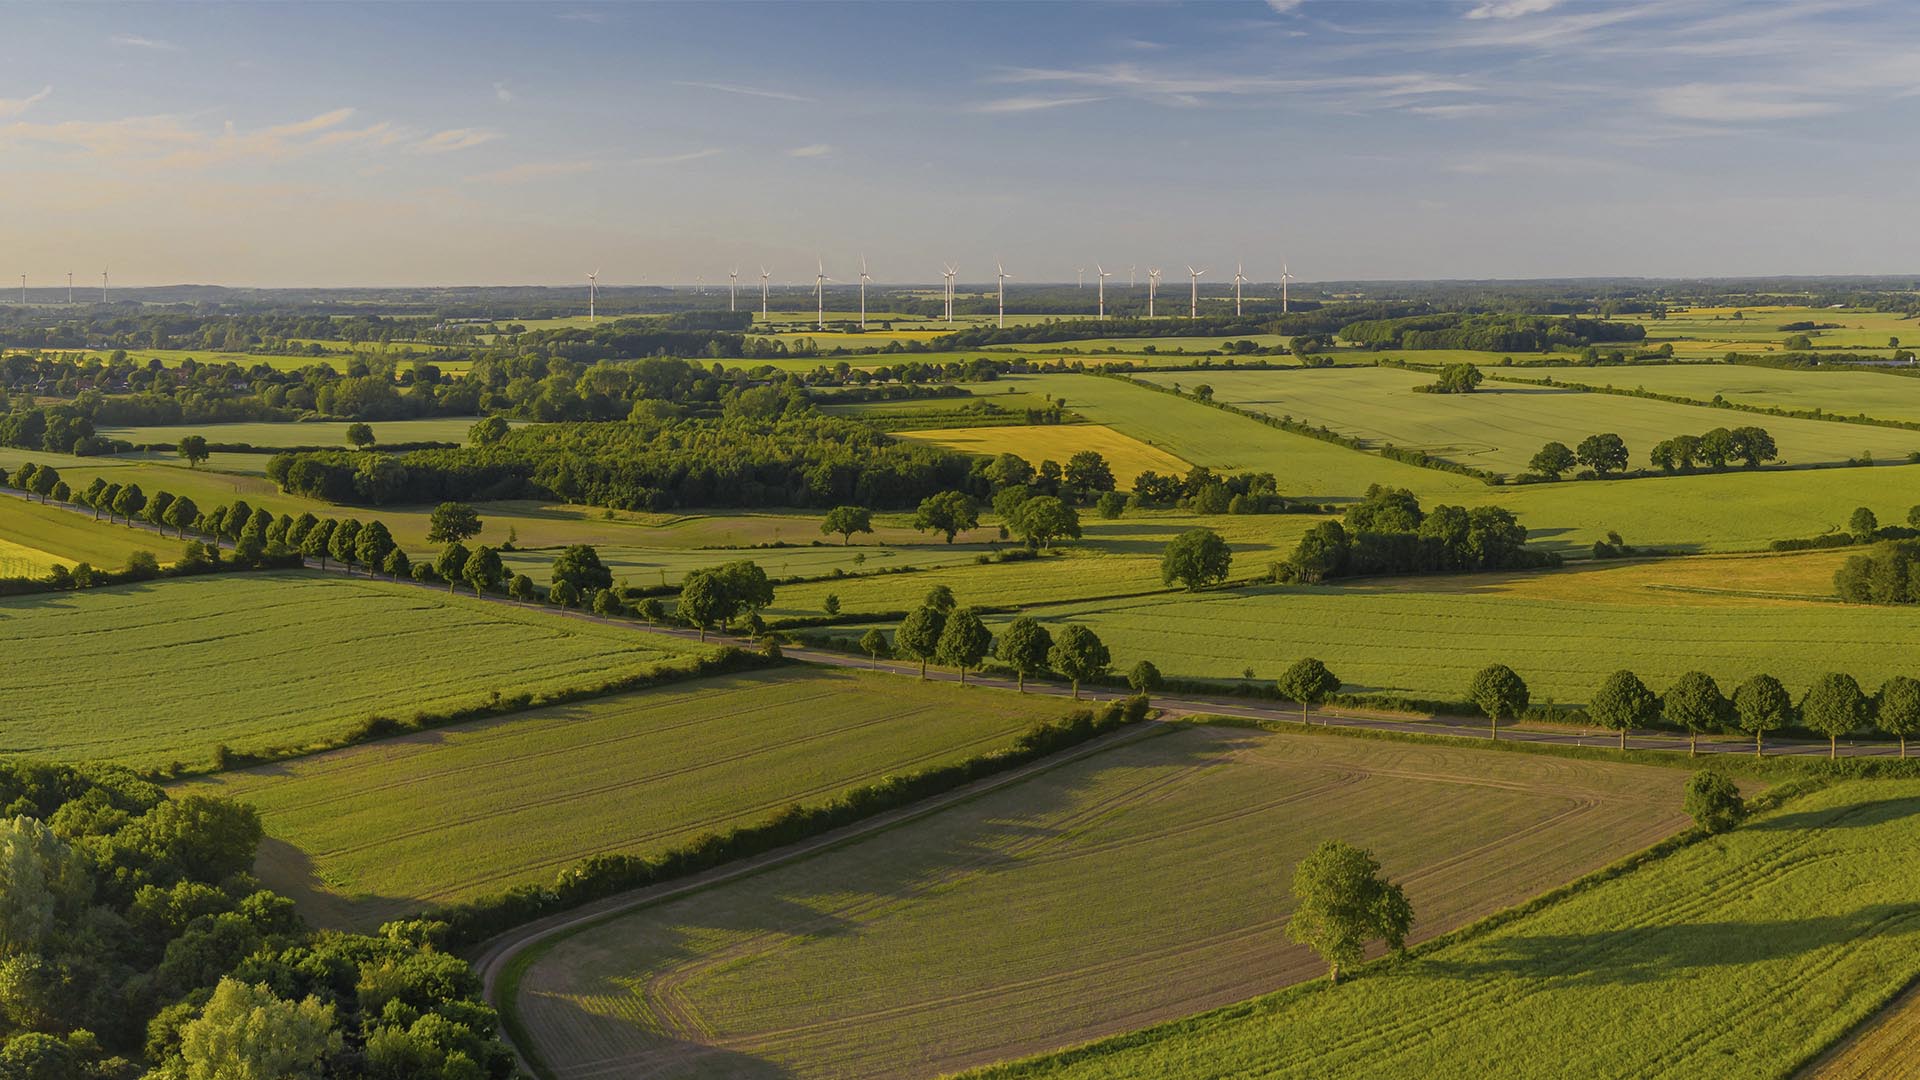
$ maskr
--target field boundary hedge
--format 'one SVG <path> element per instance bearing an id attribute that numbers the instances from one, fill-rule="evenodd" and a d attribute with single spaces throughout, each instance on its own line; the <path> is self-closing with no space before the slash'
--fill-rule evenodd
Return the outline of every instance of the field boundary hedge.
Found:
<path id="1" fill-rule="evenodd" d="M 431 909 L 417 917 L 447 923 L 447 944 L 452 948 L 471 946 L 525 923 L 625 892 L 680 880 L 734 861 L 763 854 L 920 801 L 1052 755 L 1145 719 L 1150 708 L 1146 698 L 1138 696 L 1094 709 L 1077 709 L 1059 720 L 1036 723 L 1010 744 L 952 764 L 931 766 L 854 788 L 828 802 L 809 805 L 793 804 L 764 821 L 705 834 L 654 857 L 625 854 L 596 854 L 560 871 L 551 886 L 523 885 L 491 896 Z"/>
<path id="2" fill-rule="evenodd" d="M 1556 381 L 1551 375 L 1538 379 L 1488 372 L 1487 378 L 1499 381 L 1661 401 L 1668 403 L 1778 417 L 1920 431 L 1920 421 L 1906 421 L 1872 417 L 1865 414 L 1845 415 L 1821 409 L 1797 409 L 1732 401 L 1719 397 L 1707 399 L 1635 388 L 1593 385 L 1589 383 Z M 1723 362 L 1681 366 L 1729 366 Z M 1802 368 L 1784 368 L 1788 370 L 1806 370 Z"/>

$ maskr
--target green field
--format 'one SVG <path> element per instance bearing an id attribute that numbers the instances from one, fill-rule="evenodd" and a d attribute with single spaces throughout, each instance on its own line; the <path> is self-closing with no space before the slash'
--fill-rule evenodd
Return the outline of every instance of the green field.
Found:
<path id="1" fill-rule="evenodd" d="M 1781 417 L 1752 417 L 1648 399 L 1490 381 L 1473 394 L 1422 394 L 1414 389 L 1434 382 L 1432 374 L 1380 367 L 1277 371 L 1143 374 L 1142 381 L 1167 386 L 1179 383 L 1189 390 L 1204 380 L 1218 400 L 1279 418 L 1285 416 L 1361 440 L 1372 448 L 1387 445 L 1420 450 L 1445 460 L 1510 475 L 1527 472 L 1531 457 L 1549 440 L 1575 446 L 1590 433 L 1614 432 L 1626 440 L 1633 468 L 1650 468 L 1648 454 L 1656 443 L 1680 434 L 1698 434 L 1715 427 L 1754 423 L 1764 426 L 1778 444 L 1781 464 L 1840 464 L 1866 453 L 1881 461 L 1903 461 L 1920 447 L 1920 432 Z M 1910 389 L 1920 405 L 1920 381 L 1913 385 Z"/>
<path id="2" fill-rule="evenodd" d="M 1774 369 L 1745 365 L 1709 364 L 1643 365 L 1630 367 L 1583 368 L 1514 374 L 1531 379 L 1550 377 L 1557 383 L 1639 390 L 1711 401 L 1717 396 L 1736 404 L 1797 410 L 1819 410 L 1842 417 L 1868 416 L 1876 419 L 1920 423 L 1920 378 L 1869 368 Z M 1739 423 L 1753 423 L 1773 429 L 1774 417 L 1753 416 L 1740 418 Z M 1730 414 L 1724 422 L 1735 422 Z"/>
<path id="3" fill-rule="evenodd" d="M 177 560 L 185 547 L 182 542 L 125 526 L 111 525 L 61 507 L 10 496 L 0 496 L 0 576 L 40 576 L 57 564 L 71 566 L 82 561 L 104 570 L 121 570 L 131 555 L 139 550 L 153 553 L 164 564 Z"/>
<path id="4" fill-rule="evenodd" d="M 592 854 L 617 851 L 655 854 L 704 834 L 762 820 L 789 804 L 825 802 L 845 790 L 886 776 L 959 760 L 1011 742 L 1020 731 L 1066 711 L 1060 700 L 869 673 L 807 668 L 723 676 L 565 705 L 357 746 L 281 765 L 220 774 L 189 789 L 238 797 L 260 808 L 271 839 L 257 869 L 268 886 L 299 901 L 306 916 L 319 924 L 364 930 L 428 906 L 551 880 L 556 872 Z"/>
<path id="5" fill-rule="evenodd" d="M 1646 327 L 1648 346 L 1672 340 L 1677 354 L 1717 356 L 1727 351 L 1762 352 L 1768 344 L 1783 352 L 1785 339 L 1795 333 L 1806 333 L 1816 348 L 1887 351 L 1889 338 L 1901 338 L 1905 347 L 1912 348 L 1920 337 L 1920 323 L 1895 313 L 1864 310 L 1775 306 L 1771 307 L 1721 308 L 1702 307 L 1670 312 L 1664 320 L 1641 316 L 1620 316 L 1620 321 L 1637 321 Z M 1783 331 L 1779 327 L 1799 322 L 1838 324 L 1838 328 L 1807 331 Z"/>
<path id="6" fill-rule="evenodd" d="M 765 549 L 745 548 L 659 548 L 611 546 L 596 549 L 616 581 L 639 587 L 675 584 L 690 570 L 741 560 L 754 561 L 773 579 L 798 576 L 826 578 L 838 571 L 852 576 L 905 567 L 937 568 L 972 564 L 989 548 L 967 544 L 894 547 L 872 545 L 842 546 L 838 536 L 823 545 Z M 503 562 L 515 573 L 524 573 L 540 584 L 546 584 L 559 549 L 524 549 L 502 553 Z"/>
<path id="7" fill-rule="evenodd" d="M 202 365 L 232 363 L 244 371 L 263 365 L 278 371 L 298 371 L 309 367 L 323 366 L 344 372 L 357 360 L 355 355 L 336 353 L 320 356 L 260 354 L 207 349 L 122 349 L 130 360 L 142 366 L 155 359 L 167 367 L 176 367 L 189 358 Z M 417 352 L 417 356 L 402 355 L 395 357 L 404 368 L 417 358 L 433 364 L 446 373 L 462 373 L 471 365 L 465 360 L 445 360 L 434 356 L 435 346 L 413 343 L 387 347 L 377 343 L 325 342 L 327 348 L 342 348 L 373 354 L 389 351 L 400 353 L 409 348 Z M 69 350 L 49 349 L 42 352 L 55 356 L 70 356 L 104 361 L 111 357 L 113 350 Z"/>
<path id="8" fill-rule="evenodd" d="M 1318 974 L 1318 961 L 1283 936 L 1290 865 L 1329 834 L 1369 846 L 1408 888 L 1425 938 L 1511 904 L 1651 843 L 1680 827 L 1678 770 L 1351 739 L 1187 726 L 1099 753 L 933 815 L 761 874 L 635 911 L 558 942 L 540 954 L 519 982 L 518 1007 L 538 1054 L 559 1078 L 644 1074 L 683 1077 L 915 1077 L 1060 1046 L 1229 1002 Z"/>
<path id="9" fill-rule="evenodd" d="M 1152 357 L 1158 354 L 1185 352 L 1187 361 L 1193 359 L 1193 354 L 1221 351 L 1226 343 L 1247 340 L 1261 347 L 1283 346 L 1291 340 L 1288 336 L 1272 334 L 1217 336 L 1151 336 L 1091 339 L 992 346 L 994 350 L 1066 355 L 1102 353 L 1108 351 Z M 1272 363 L 1291 363 L 1291 357 L 1272 356 L 1257 358 Z M 1153 347 L 1151 354 L 1144 350 L 1149 346 Z M 1089 362 L 1098 358 L 1087 355 Z"/>
<path id="10" fill-rule="evenodd" d="M 354 723 L 376 714 L 405 720 L 421 710 L 441 711 L 485 703 L 490 694 L 539 693 L 604 682 L 695 648 L 681 641 L 419 587 L 295 571 L 223 575 L 0 600 L 0 632 L 13 673 L 0 688 L 0 752 L 73 760 L 107 760 L 141 766 L 207 762 L 216 743 L 244 751 L 308 744 L 342 736 Z"/>
<path id="11" fill-rule="evenodd" d="M 1920 974 L 1920 914 L 1909 886 L 1920 866 L 1920 781 L 1842 783 L 1798 799 L 1724 836 L 1680 850 L 1483 934 L 1333 988 L 1323 982 L 1047 1060 L 982 1071 L 980 1077 L 1068 1080 L 1242 1076 L 1332 1078 L 1589 1075 L 1675 1078 L 1786 1077 Z"/>
<path id="12" fill-rule="evenodd" d="M 343 421 L 316 422 L 252 422 L 99 428 L 98 433 L 104 437 L 124 440 L 138 445 L 161 444 L 171 446 L 187 435 L 202 435 L 210 443 L 244 443 L 259 447 L 316 446 L 348 446 L 346 432 L 351 423 Z M 417 420 L 378 421 L 369 424 L 376 438 L 376 450 L 381 443 L 446 442 L 464 445 L 476 417 L 455 417 Z"/>

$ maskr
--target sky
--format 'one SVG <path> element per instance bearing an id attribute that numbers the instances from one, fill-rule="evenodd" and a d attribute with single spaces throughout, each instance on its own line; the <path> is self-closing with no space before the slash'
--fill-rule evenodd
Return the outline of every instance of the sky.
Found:
<path id="1" fill-rule="evenodd" d="M 1286 263 L 1301 280 L 1919 273 L 1920 27 L 1908 0 L 1225 0 L 1207 3 L 556 3 L 6 5 L 0 42 L 0 282 L 97 284 L 104 267 L 116 283 L 260 286 L 575 284 L 596 268 L 604 284 L 720 283 L 737 266 L 744 285 L 768 267 L 774 283 L 856 278 L 863 255 L 876 282 L 937 282 L 941 263 L 957 262 L 961 281 L 988 281 L 998 260 L 1018 282 L 1074 280 L 1077 268 L 1195 267 L 1272 282 Z"/>

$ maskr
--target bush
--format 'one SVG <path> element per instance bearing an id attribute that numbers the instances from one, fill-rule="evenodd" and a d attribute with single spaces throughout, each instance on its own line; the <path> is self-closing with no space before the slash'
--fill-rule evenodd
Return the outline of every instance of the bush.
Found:
<path id="1" fill-rule="evenodd" d="M 1692 776 L 1686 786 L 1683 806 L 1698 826 L 1710 832 L 1721 832 L 1734 827 L 1744 816 L 1747 809 L 1736 784 L 1723 774 L 1703 769 Z"/>

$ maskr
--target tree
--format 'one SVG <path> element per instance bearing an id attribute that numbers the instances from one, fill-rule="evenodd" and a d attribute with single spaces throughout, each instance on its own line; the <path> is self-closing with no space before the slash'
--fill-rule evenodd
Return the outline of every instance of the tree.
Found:
<path id="1" fill-rule="evenodd" d="M 1336 984 L 1342 967 L 1355 965 L 1363 959 L 1368 942 L 1381 939 L 1396 952 L 1402 952 L 1413 921 L 1413 911 L 1401 887 L 1382 878 L 1378 860 L 1365 850 L 1334 840 L 1327 840 L 1295 867 L 1291 889 L 1297 905 L 1286 926 L 1289 939 L 1315 949 L 1329 965 L 1329 981 Z"/>
<path id="2" fill-rule="evenodd" d="M 1742 730 L 1754 735 L 1756 742 L 1756 757 L 1763 756 L 1763 740 L 1766 732 L 1782 728 L 1790 721 L 1793 709 L 1790 696 L 1781 683 L 1771 675 L 1760 673 L 1751 677 L 1736 688 L 1732 698 L 1735 721 Z"/>
<path id="3" fill-rule="evenodd" d="M 1907 676 L 1892 676 L 1882 686 L 1875 701 L 1875 722 L 1880 731 L 1898 738 L 1900 758 L 1907 757 L 1907 740 L 1910 735 L 1920 734 L 1920 681 Z"/>
<path id="4" fill-rule="evenodd" d="M 1502 718 L 1515 719 L 1528 705 L 1530 698 L 1529 690 L 1524 680 L 1508 666 L 1501 664 L 1491 664 L 1478 672 L 1468 687 L 1468 698 L 1490 719 L 1492 739 L 1497 740 L 1499 722 Z"/>
<path id="5" fill-rule="evenodd" d="M 1778 457 L 1777 445 L 1768 431 L 1756 426 L 1744 426 L 1734 429 L 1731 434 L 1733 439 L 1733 456 L 1740 458 L 1748 468 L 1753 468 L 1765 461 L 1773 460 Z"/>
<path id="6" fill-rule="evenodd" d="M 345 434 L 347 441 L 357 449 L 363 450 L 373 445 L 375 441 L 375 435 L 370 425 L 363 423 L 353 423 L 347 427 Z"/>
<path id="7" fill-rule="evenodd" d="M 992 635 L 972 608 L 959 608 L 947 617 L 936 645 L 936 656 L 941 662 L 957 669 L 960 681 L 964 685 L 967 670 L 976 667 L 987 654 L 992 642 Z"/>
<path id="8" fill-rule="evenodd" d="M 734 612 L 725 584 L 711 569 L 698 569 L 687 574 L 683 580 L 676 610 L 680 617 L 699 630 L 700 640 L 704 642 L 708 628 L 716 619 L 723 620 Z"/>
<path id="9" fill-rule="evenodd" d="M 514 599 L 521 602 L 532 602 L 536 597 L 537 593 L 533 582 L 527 574 L 516 574 L 508 585 L 508 593 Z"/>
<path id="10" fill-rule="evenodd" d="M 462 576 L 478 596 L 496 589 L 505 576 L 505 569 L 497 551 L 492 547 L 481 545 L 473 550 L 462 571 Z"/>
<path id="11" fill-rule="evenodd" d="M 338 524 L 330 518 L 319 521 L 302 539 L 299 551 L 305 557 L 319 559 L 322 569 L 326 568 L 328 558 L 331 548 L 331 537 Z M 464 559 L 464 548 L 461 555 Z"/>
<path id="12" fill-rule="evenodd" d="M 923 601 L 923 605 L 934 609 L 944 614 L 952 611 L 956 606 L 956 600 L 950 586 L 943 584 L 938 584 L 930 588 Z"/>
<path id="13" fill-rule="evenodd" d="M 859 642 L 860 648 L 869 654 L 871 665 L 877 668 L 877 659 L 883 654 L 889 654 L 889 646 L 887 638 L 884 632 L 877 628 L 870 628 L 864 633 Z"/>
<path id="14" fill-rule="evenodd" d="M 1870 508 L 1862 506 L 1855 509 L 1849 519 L 1848 530 L 1857 542 L 1866 543 L 1872 540 L 1879 527 L 1876 515 Z"/>
<path id="15" fill-rule="evenodd" d="M 1853 677 L 1847 674 L 1828 672 L 1817 679 L 1801 705 L 1802 722 L 1809 729 L 1830 739 L 1830 758 L 1837 758 L 1837 739 L 1864 726 L 1869 719 L 1869 703 Z"/>
<path id="16" fill-rule="evenodd" d="M 114 511 L 129 520 L 146 505 L 147 498 L 137 483 L 131 483 L 124 486 L 115 498 L 113 504 Z"/>
<path id="17" fill-rule="evenodd" d="M 506 437 L 510 430 L 510 426 L 504 418 L 494 415 L 481 420 L 471 426 L 468 433 L 469 443 L 474 446 L 485 446 L 497 443 Z"/>
<path id="18" fill-rule="evenodd" d="M 592 601 L 592 607 L 595 614 L 604 617 L 611 617 L 624 615 L 624 606 L 616 593 L 610 588 L 602 588 L 595 591 Z"/>
<path id="19" fill-rule="evenodd" d="M 555 559 L 551 568 L 551 581 L 556 585 L 563 582 L 570 585 L 576 596 L 586 596 L 597 590 L 610 588 L 613 582 L 612 572 L 602 561 L 595 548 L 590 545 L 577 544 L 566 547 Z"/>
<path id="20" fill-rule="evenodd" d="M 431 543 L 441 544 L 461 542 L 478 534 L 482 528 L 482 520 L 472 506 L 462 503 L 449 501 L 439 504 L 431 514 L 427 539 Z"/>
<path id="21" fill-rule="evenodd" d="M 1276 685 L 1280 693 L 1301 706 L 1303 724 L 1310 722 L 1309 709 L 1321 703 L 1341 685 L 1341 680 L 1328 669 L 1323 662 L 1315 658 L 1307 657 L 1295 662 L 1278 679 Z"/>
<path id="22" fill-rule="evenodd" d="M 1015 671 L 1018 691 L 1024 692 L 1024 678 L 1045 672 L 1048 654 L 1053 644 L 1050 632 L 1036 620 L 1028 616 L 1020 616 L 1011 621 L 1003 631 L 996 644 L 996 658 Z"/>
<path id="23" fill-rule="evenodd" d="M 62 483 L 58 470 L 51 466 L 41 466 L 35 472 L 30 481 L 30 488 L 31 492 L 40 496 L 43 503 L 47 501 L 56 486 Z"/>
<path id="24" fill-rule="evenodd" d="M 1029 543 L 1048 549 L 1054 538 L 1080 538 L 1082 531 L 1077 512 L 1062 500 L 1052 496 L 1038 496 L 1022 502 L 1008 522 L 1009 527 Z"/>
<path id="25" fill-rule="evenodd" d="M 358 540 L 362 525 L 357 519 L 349 518 L 338 523 L 333 530 L 329 543 L 329 553 L 334 559 L 347 567 L 350 572 L 358 557 Z M 229 523 L 232 517 L 230 513 Z"/>
<path id="26" fill-rule="evenodd" d="M 1697 756 L 1697 741 L 1699 733 L 1719 728 L 1727 718 L 1729 704 L 1714 680 L 1705 672 L 1693 671 L 1682 675 L 1668 690 L 1661 703 L 1663 717 L 1668 723 L 1688 731 L 1690 737 L 1689 756 Z"/>
<path id="27" fill-rule="evenodd" d="M 1288 560 L 1288 566 L 1299 581 L 1312 584 L 1339 573 L 1346 565 L 1351 549 L 1351 540 L 1339 522 L 1325 521 L 1316 526 L 1303 536 Z"/>
<path id="28" fill-rule="evenodd" d="M 1547 443 L 1534 455 L 1529 464 L 1530 470 L 1558 481 L 1562 474 L 1578 463 L 1574 452 L 1562 442 L 1553 441 Z"/>
<path id="29" fill-rule="evenodd" d="M 1192 591 L 1223 582 L 1228 576 L 1232 559 L 1231 549 L 1216 531 L 1205 528 L 1195 528 L 1183 532 L 1164 548 L 1161 568 L 1162 583 L 1171 584 L 1177 581 Z"/>
<path id="30" fill-rule="evenodd" d="M 1063 483 L 1066 488 L 1080 493 L 1109 492 L 1116 488 L 1116 480 L 1106 459 L 1098 451 L 1082 450 L 1072 455 L 1064 468 Z"/>
<path id="31" fill-rule="evenodd" d="M 948 617 L 947 612 L 931 606 L 923 606 L 909 614 L 896 630 L 894 637 L 894 653 L 920 661 L 920 678 L 926 679 L 928 661 L 934 658 Z"/>
<path id="32" fill-rule="evenodd" d="M 183 459 L 188 461 L 190 468 L 197 468 L 198 463 L 208 460 L 210 455 L 207 441 L 204 436 L 195 434 L 182 437 L 177 444 L 177 453 Z"/>
<path id="33" fill-rule="evenodd" d="M 1103 519 L 1111 520 L 1120 518 L 1124 512 L 1127 505 L 1127 496 L 1117 491 L 1106 491 L 1101 494 L 1096 503 L 1097 512 Z"/>
<path id="34" fill-rule="evenodd" d="M 1747 808 L 1736 784 L 1724 774 L 1702 769 L 1690 778 L 1685 788 L 1683 808 L 1694 820 L 1697 826 L 1711 833 L 1723 832 L 1737 824 L 1745 814 Z"/>
<path id="35" fill-rule="evenodd" d="M 973 499 L 960 491 L 943 491 L 927 497 L 919 504 L 912 526 L 918 531 L 930 531 L 944 534 L 948 543 L 953 543 L 958 532 L 972 529 L 978 526 L 978 508 Z"/>
<path id="36" fill-rule="evenodd" d="M 1620 749 L 1624 750 L 1629 729 L 1649 723 L 1657 713 L 1660 701 L 1631 670 L 1621 669 L 1609 675 L 1596 692 L 1588 706 L 1588 715 L 1596 724 L 1619 731 Z"/>
<path id="37" fill-rule="evenodd" d="M 1625 470 L 1629 460 L 1627 446 L 1618 434 L 1605 433 L 1588 436 L 1580 442 L 1574 452 L 1578 463 L 1588 466 L 1597 474 L 1603 477 L 1610 473 Z"/>
<path id="38" fill-rule="evenodd" d="M 820 531 L 824 534 L 838 534 L 843 536 L 843 545 L 849 545 L 851 535 L 857 532 L 870 534 L 874 532 L 871 522 L 871 511 L 864 507 L 849 505 L 836 506 L 829 511 L 823 520 Z"/>
<path id="39" fill-rule="evenodd" d="M 752 614 L 771 604 L 774 598 L 773 587 L 763 568 L 751 560 L 738 560 L 716 567 L 715 574 L 725 588 L 733 610 L 729 612 L 729 617 L 742 609 Z"/>
<path id="40" fill-rule="evenodd" d="M 565 610 L 578 601 L 580 595 L 577 589 L 567 580 L 562 579 L 553 583 L 547 594 L 550 601 Z"/>
<path id="41" fill-rule="evenodd" d="M 401 547 L 394 546 L 382 560 L 380 567 L 392 580 L 397 581 L 409 578 L 412 572 L 411 559 Z"/>
<path id="42" fill-rule="evenodd" d="M 465 565 L 471 556 L 469 550 L 460 542 L 454 541 L 446 544 L 436 558 L 433 566 L 437 575 L 447 582 L 450 595 L 454 590 L 455 584 L 463 579 Z"/>
<path id="43" fill-rule="evenodd" d="M 366 524 L 358 533 L 355 544 L 355 553 L 359 562 L 367 567 L 370 576 L 383 567 L 389 555 L 398 548 L 388 529 L 382 521 L 376 519 Z"/>
<path id="44" fill-rule="evenodd" d="M 1062 628 L 1048 652 L 1048 666 L 1071 679 L 1074 699 L 1078 701 L 1080 684 L 1084 680 L 1095 678 L 1105 672 L 1111 663 L 1110 652 L 1094 631 L 1080 624 L 1070 624 Z"/>
<path id="45" fill-rule="evenodd" d="M 1484 377 L 1475 364 L 1468 363 L 1448 364 L 1443 370 L 1439 379 L 1428 387 L 1428 391 L 1434 393 L 1461 394 L 1474 392 Z"/>
<path id="46" fill-rule="evenodd" d="M 1159 690 L 1163 684 L 1162 674 L 1151 661 L 1142 658 L 1128 671 L 1127 680 L 1130 688 L 1138 695 L 1142 695 Z"/>
<path id="47" fill-rule="evenodd" d="M 324 1075 L 323 1060 L 341 1049 L 342 1038 L 334 1028 L 334 1007 L 310 995 L 297 1003 L 278 998 L 265 984 L 251 985 L 228 976 L 221 979 L 198 1018 L 181 1027 L 180 1056 L 185 1065 L 184 1080 L 315 1080 Z"/>

